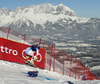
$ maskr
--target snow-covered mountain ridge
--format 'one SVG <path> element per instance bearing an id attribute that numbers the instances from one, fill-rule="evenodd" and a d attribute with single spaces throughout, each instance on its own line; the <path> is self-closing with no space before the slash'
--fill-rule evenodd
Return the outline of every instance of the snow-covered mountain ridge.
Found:
<path id="1" fill-rule="evenodd" d="M 1 9 L 0 10 L 0 27 L 12 28 L 12 29 L 24 34 L 30 35 L 37 34 L 43 37 L 44 36 L 57 34 L 61 34 L 61 38 L 68 36 L 70 39 L 70 37 L 73 38 L 98 38 L 100 35 L 99 30 L 100 32 L 100 19 L 96 18 L 83 18 L 77 17 L 77 16 L 73 10 L 68 7 L 67 7 L 62 4 L 61 4 L 54 6 L 48 3 L 44 3 L 46 4 L 34 5 L 33 5 L 26 7 L 17 7 L 13 12 L 5 7 Z M 54 37 L 59 38 L 59 36 L 54 36 L 52 37 L 56 38 Z M 91 32 L 91 36 L 90 34 Z"/>
<path id="2" fill-rule="evenodd" d="M 29 20 L 30 21 L 34 24 L 45 24 L 47 21 L 55 23 L 53 22 L 55 22 L 61 19 L 72 19 L 73 21 L 75 20 L 80 21 L 78 20 L 83 21 L 85 20 L 86 21 L 89 19 L 79 18 L 77 17 L 74 11 L 67 7 L 62 4 L 60 4 L 56 6 L 54 6 L 48 3 L 45 4 L 37 5 L 33 5 L 26 7 L 17 7 L 13 12 L 5 7 L 1 9 L 0 10 L 0 26 L 3 26 L 11 24 L 12 22 L 16 23 L 20 20 L 22 19 L 23 22 L 25 22 L 25 20 Z"/>

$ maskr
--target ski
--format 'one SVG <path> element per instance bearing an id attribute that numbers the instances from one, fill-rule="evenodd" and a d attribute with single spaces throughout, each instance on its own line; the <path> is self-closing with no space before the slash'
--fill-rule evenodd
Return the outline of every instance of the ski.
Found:
<path id="1" fill-rule="evenodd" d="M 36 68 L 37 68 L 35 65 L 29 62 L 26 62 L 25 65 L 30 66 Z"/>

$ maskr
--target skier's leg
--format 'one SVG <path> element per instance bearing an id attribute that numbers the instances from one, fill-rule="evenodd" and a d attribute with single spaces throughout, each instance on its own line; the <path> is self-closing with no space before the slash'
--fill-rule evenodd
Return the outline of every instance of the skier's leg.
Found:
<path id="1" fill-rule="evenodd" d="M 39 58 L 36 56 L 35 56 L 34 57 L 33 61 L 35 61 Z"/>
<path id="2" fill-rule="evenodd" d="M 30 62 L 29 57 L 32 57 L 28 55 L 26 57 L 27 60 L 26 64 L 29 64 Z"/>
<path id="3" fill-rule="evenodd" d="M 35 61 L 39 58 L 37 57 L 35 55 L 33 60 L 33 56 L 30 61 L 31 65 L 35 66 L 34 61 Z"/>

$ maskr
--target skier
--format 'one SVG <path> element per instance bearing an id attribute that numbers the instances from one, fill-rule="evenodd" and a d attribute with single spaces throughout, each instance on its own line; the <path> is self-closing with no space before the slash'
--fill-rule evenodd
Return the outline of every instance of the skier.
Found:
<path id="1" fill-rule="evenodd" d="M 37 57 L 36 57 L 39 53 L 40 45 L 38 44 L 34 45 L 32 45 L 25 50 L 26 56 L 27 54 L 26 59 L 28 59 L 28 62 L 27 60 L 26 64 L 32 63 L 30 64 L 34 65 L 34 63 L 33 61 L 35 61 L 39 58 Z M 31 60 L 29 60 L 29 56 L 30 58 L 31 56 Z M 34 60 L 33 58 L 34 56 Z"/>

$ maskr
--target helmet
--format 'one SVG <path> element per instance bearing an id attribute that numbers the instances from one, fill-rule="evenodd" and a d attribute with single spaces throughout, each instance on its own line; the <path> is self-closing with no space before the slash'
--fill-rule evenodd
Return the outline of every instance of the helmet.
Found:
<path id="1" fill-rule="evenodd" d="M 36 44 L 36 48 L 37 46 L 39 50 L 40 49 L 40 45 L 38 44 Z"/>

